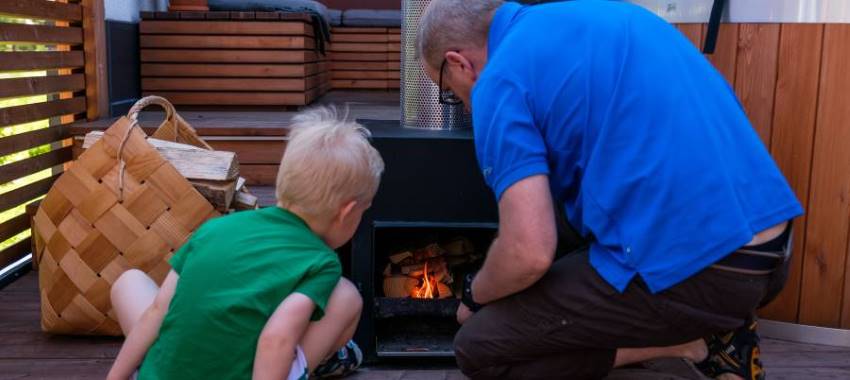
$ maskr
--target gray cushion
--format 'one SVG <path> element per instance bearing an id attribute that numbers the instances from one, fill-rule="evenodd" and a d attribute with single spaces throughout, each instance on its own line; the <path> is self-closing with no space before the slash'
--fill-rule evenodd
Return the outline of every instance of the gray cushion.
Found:
<path id="1" fill-rule="evenodd" d="M 209 0 L 208 5 L 212 11 L 262 11 L 305 12 L 319 15 L 328 23 L 328 11 L 327 7 L 317 1 L 307 0 Z"/>
<path id="2" fill-rule="evenodd" d="M 342 21 L 343 11 L 334 9 L 329 9 L 328 11 L 329 21 L 332 26 L 342 26 Z"/>
<path id="3" fill-rule="evenodd" d="M 343 12 L 342 22 L 344 26 L 359 27 L 401 27 L 401 10 L 380 10 L 358 9 L 351 9 Z"/>

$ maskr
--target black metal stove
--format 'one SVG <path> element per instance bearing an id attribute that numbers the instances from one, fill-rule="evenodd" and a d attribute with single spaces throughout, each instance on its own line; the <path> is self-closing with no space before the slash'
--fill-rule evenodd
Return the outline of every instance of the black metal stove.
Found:
<path id="1" fill-rule="evenodd" d="M 443 240 L 460 234 L 470 239 L 479 253 L 484 254 L 495 234 L 497 223 L 497 207 L 492 193 L 484 182 L 476 161 L 471 130 L 430 130 L 401 128 L 398 121 L 382 121 L 360 120 L 373 134 L 373 144 L 380 152 L 386 164 L 386 169 L 371 209 L 366 214 L 352 241 L 351 252 L 351 279 L 360 289 L 364 299 L 363 316 L 355 338 L 370 361 L 389 357 L 434 356 L 453 356 L 451 341 L 458 328 L 454 314 L 459 302 L 456 298 L 423 300 L 384 297 L 381 286 L 382 272 L 388 256 L 402 246 Z"/>

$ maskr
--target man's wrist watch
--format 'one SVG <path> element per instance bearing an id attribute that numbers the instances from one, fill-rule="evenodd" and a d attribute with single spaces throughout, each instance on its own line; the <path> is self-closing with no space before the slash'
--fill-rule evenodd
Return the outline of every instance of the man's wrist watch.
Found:
<path id="1" fill-rule="evenodd" d="M 461 302 L 469 308 L 472 312 L 476 312 L 480 310 L 484 305 L 478 304 L 473 300 L 472 291 L 472 284 L 476 273 L 471 273 L 464 276 L 463 281 L 462 293 L 461 298 Z"/>

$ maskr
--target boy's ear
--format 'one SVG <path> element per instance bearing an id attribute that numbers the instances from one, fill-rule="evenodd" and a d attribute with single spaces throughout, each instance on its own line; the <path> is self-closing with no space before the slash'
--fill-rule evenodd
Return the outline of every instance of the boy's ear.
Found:
<path id="1" fill-rule="evenodd" d="M 340 210 L 338 215 L 337 222 L 342 222 L 347 216 L 353 212 L 358 203 L 356 200 L 352 200 L 347 203 L 344 204 Z"/>

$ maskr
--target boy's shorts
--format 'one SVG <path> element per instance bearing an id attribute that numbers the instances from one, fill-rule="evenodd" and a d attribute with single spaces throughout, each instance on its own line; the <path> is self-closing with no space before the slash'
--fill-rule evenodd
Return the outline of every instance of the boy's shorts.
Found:
<path id="1" fill-rule="evenodd" d="M 308 380 L 308 367 L 305 355 L 302 348 L 298 345 L 296 348 L 296 355 L 293 361 L 290 372 L 286 380 Z"/>
<path id="2" fill-rule="evenodd" d="M 290 372 L 286 379 L 287 380 L 308 380 L 308 368 L 306 358 L 302 348 L 298 345 L 296 348 L 296 355 L 293 361 Z M 131 375 L 130 380 L 137 380 L 138 374 L 138 370 Z"/>

